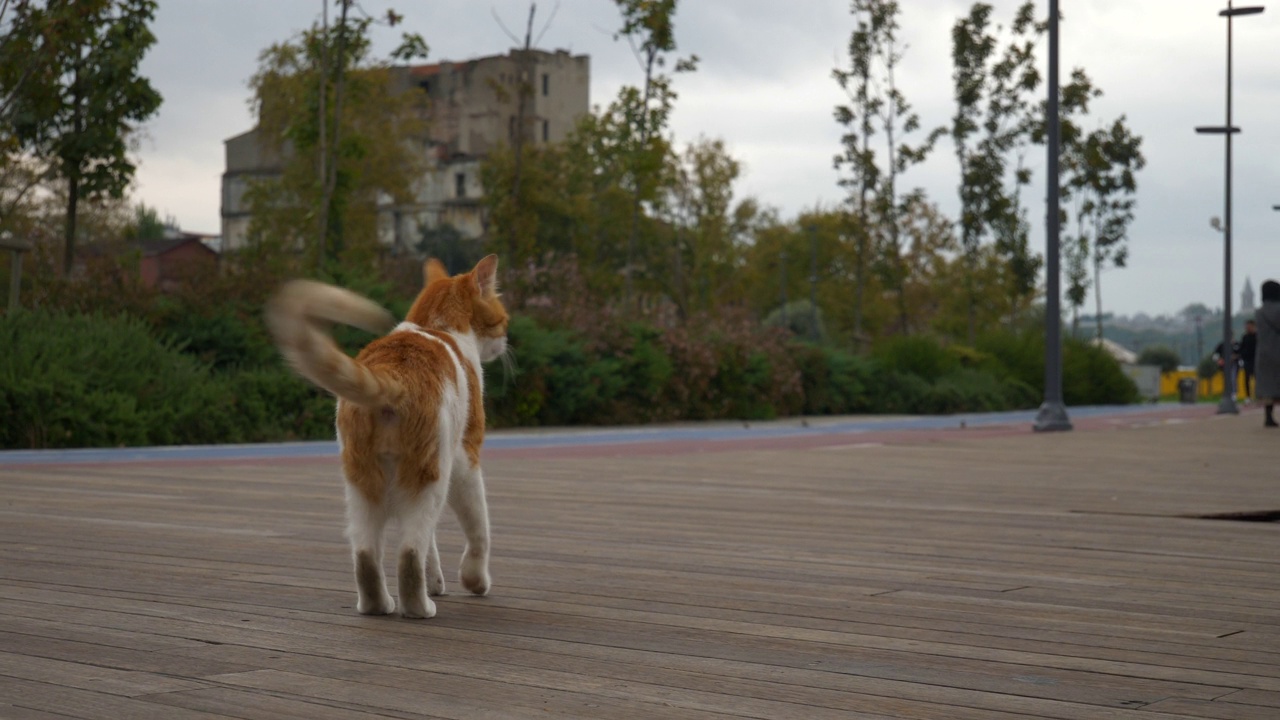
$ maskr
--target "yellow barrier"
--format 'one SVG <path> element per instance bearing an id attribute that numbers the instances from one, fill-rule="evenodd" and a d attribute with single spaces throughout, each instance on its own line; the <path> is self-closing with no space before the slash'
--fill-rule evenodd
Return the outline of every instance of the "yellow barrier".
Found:
<path id="1" fill-rule="evenodd" d="M 1178 382 L 1184 378 L 1198 379 L 1197 398 L 1203 398 L 1209 396 L 1221 396 L 1223 389 L 1223 377 L 1221 373 L 1216 373 L 1211 379 L 1202 379 L 1198 378 L 1195 370 L 1180 370 L 1161 374 L 1161 396 L 1171 396 L 1178 398 Z M 1244 373 L 1241 369 L 1237 375 L 1235 386 L 1238 398 L 1244 398 Z"/>

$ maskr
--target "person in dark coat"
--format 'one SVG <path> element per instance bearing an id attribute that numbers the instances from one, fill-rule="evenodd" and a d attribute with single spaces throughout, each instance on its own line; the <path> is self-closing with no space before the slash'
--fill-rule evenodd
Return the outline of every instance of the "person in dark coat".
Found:
<path id="1" fill-rule="evenodd" d="M 1280 283 L 1270 279 L 1261 285 L 1261 303 L 1255 314 L 1257 333 L 1255 362 L 1256 378 L 1255 390 L 1257 398 L 1265 403 L 1265 426 L 1270 427 L 1278 427 L 1274 414 L 1275 403 L 1280 400 Z"/>
<path id="2" fill-rule="evenodd" d="M 1252 383 L 1255 373 L 1256 347 L 1257 336 L 1256 331 L 1256 321 L 1251 319 L 1246 321 L 1243 335 L 1238 344 L 1238 353 L 1240 365 L 1243 371 L 1244 383 L 1244 396 L 1246 401 L 1253 397 L 1252 388 Z"/>

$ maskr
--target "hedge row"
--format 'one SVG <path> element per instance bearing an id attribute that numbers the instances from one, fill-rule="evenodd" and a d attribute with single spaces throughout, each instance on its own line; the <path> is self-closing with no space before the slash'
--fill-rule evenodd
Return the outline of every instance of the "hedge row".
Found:
<path id="1" fill-rule="evenodd" d="M 512 362 L 487 368 L 486 382 L 489 422 L 494 426 L 617 424 L 726 418 L 761 419 L 786 416 L 861 413 L 935 414 L 1029 408 L 1039 404 L 1043 376 L 1042 339 L 995 333 L 971 348 L 945 347 L 928 338 L 902 338 L 883 344 L 867 357 L 791 341 L 780 330 L 764 331 L 744 323 L 704 321 L 665 330 L 638 323 L 608 328 L 595 337 L 542 325 L 527 317 L 515 316 L 510 327 Z M 226 311 L 200 315 L 177 313 L 147 322 L 129 317 L 42 312 L 21 312 L 0 318 L 0 447 L 13 448 L 197 444 L 332 438 L 333 401 L 283 368 L 257 320 Z M 1068 342 L 1065 354 L 1065 400 L 1070 405 L 1135 402 L 1137 392 L 1112 359 L 1090 345 Z M 351 351 L 368 341 L 368 336 L 344 329 L 338 339 Z"/>

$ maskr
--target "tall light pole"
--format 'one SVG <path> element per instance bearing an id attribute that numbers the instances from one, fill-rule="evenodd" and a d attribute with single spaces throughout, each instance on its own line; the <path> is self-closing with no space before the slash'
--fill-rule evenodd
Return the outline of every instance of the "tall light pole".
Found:
<path id="1" fill-rule="evenodd" d="M 1045 389 L 1044 398 L 1033 427 L 1036 432 L 1072 430 L 1063 400 L 1060 291 L 1060 245 L 1059 240 L 1060 218 L 1059 175 L 1060 140 L 1058 44 L 1058 0 L 1049 0 L 1048 31 L 1047 163 L 1046 182 L 1047 186 L 1046 295 Z"/>
<path id="2" fill-rule="evenodd" d="M 1223 349 L 1223 370 L 1224 380 L 1223 395 L 1218 408 L 1218 414 L 1238 414 L 1239 410 L 1235 401 L 1235 372 L 1232 364 L 1231 345 L 1233 332 L 1232 319 L 1232 237 L 1233 226 L 1232 205 L 1232 137 L 1241 129 L 1232 125 L 1232 21 L 1235 16 L 1259 14 L 1264 11 L 1264 6 L 1232 7 L 1232 1 L 1228 0 L 1228 7 L 1218 15 L 1227 18 L 1226 107 L 1226 122 L 1224 126 L 1204 126 L 1195 128 L 1197 133 L 1208 134 L 1223 134 L 1225 138 L 1225 162 L 1224 243 L 1224 292 Z"/>

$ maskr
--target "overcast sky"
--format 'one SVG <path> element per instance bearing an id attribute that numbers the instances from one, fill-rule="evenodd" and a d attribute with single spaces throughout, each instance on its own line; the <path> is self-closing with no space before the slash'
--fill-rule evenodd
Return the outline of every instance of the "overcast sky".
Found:
<path id="1" fill-rule="evenodd" d="M 1081 65 L 1106 95 L 1093 107 L 1096 123 L 1108 122 L 1123 113 L 1143 142 L 1148 167 L 1139 175 L 1138 208 L 1130 233 L 1130 267 L 1103 273 L 1104 309 L 1121 313 L 1173 313 L 1193 301 L 1220 308 L 1223 300 L 1222 236 L 1209 227 L 1209 218 L 1223 213 L 1224 145 L 1221 137 L 1196 136 L 1193 126 L 1225 124 L 1226 29 L 1217 3 L 1204 0 L 1062 0 L 1062 75 Z M 677 54 L 701 57 L 698 72 L 677 78 L 678 99 L 672 130 L 679 145 L 704 136 L 723 139 L 746 168 L 737 193 L 781 209 L 784 218 L 816 205 L 834 206 L 841 196 L 831 164 L 841 136 L 831 111 L 843 96 L 830 76 L 833 66 L 846 64 L 845 49 L 853 24 L 846 0 L 683 0 L 676 19 Z M 264 47 L 287 39 L 319 19 L 323 0 L 162 0 L 154 28 L 158 40 L 141 69 L 165 98 L 141 143 L 136 198 L 176 218 L 184 230 L 219 233 L 219 202 L 224 140 L 252 127 L 246 84 Z M 1246 275 L 1257 285 L 1280 273 L 1280 171 L 1280 7 L 1235 21 L 1235 124 L 1244 130 L 1235 140 L 1234 307 Z M 392 7 L 406 18 L 401 29 L 375 29 L 375 41 L 385 54 L 405 28 L 422 34 L 431 48 L 431 61 L 460 60 L 505 52 L 512 44 L 494 16 L 520 35 L 530 6 L 526 0 L 363 0 L 362 7 L 375 16 Z M 537 5 L 541 47 L 591 55 L 591 104 L 608 104 L 622 84 L 638 84 L 643 76 L 628 45 L 612 40 L 620 19 L 611 0 L 545 0 Z M 903 36 L 909 45 L 900 78 L 901 89 L 929 127 L 947 123 L 953 109 L 951 98 L 950 28 L 972 3 L 955 0 L 901 0 Z M 943 140 L 931 160 L 906 177 L 954 217 L 958 205 L 953 145 Z M 1031 187 L 1034 246 L 1043 250 L 1044 177 L 1038 173 Z M 994 0 L 997 21 L 1009 20 L 1018 2 Z"/>

